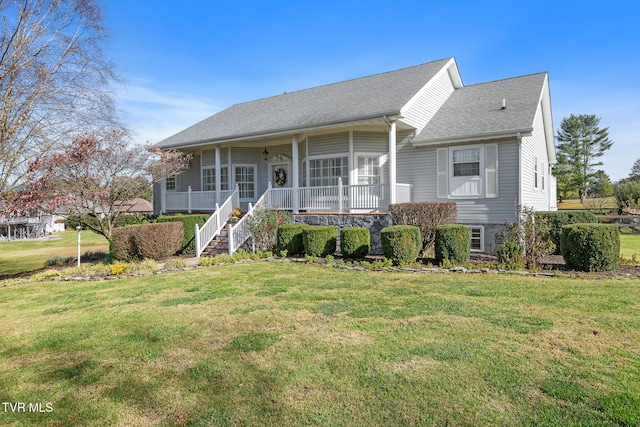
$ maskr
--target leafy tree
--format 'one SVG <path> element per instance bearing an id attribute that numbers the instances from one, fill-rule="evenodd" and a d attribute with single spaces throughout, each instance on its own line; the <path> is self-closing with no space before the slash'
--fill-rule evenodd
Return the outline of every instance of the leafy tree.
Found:
<path id="1" fill-rule="evenodd" d="M 596 177 L 591 188 L 593 193 L 598 196 L 609 196 L 613 195 L 614 188 L 609 176 L 603 170 L 598 170 L 596 173 Z"/>
<path id="2" fill-rule="evenodd" d="M 30 160 L 84 129 L 102 126 L 112 126 L 117 122 L 110 86 L 117 81 L 113 65 L 103 57 L 103 47 L 106 34 L 102 25 L 101 9 L 97 4 L 98 0 L 0 0 L 0 117 L 0 199 L 7 190 L 15 187 L 24 179 Z"/>
<path id="3" fill-rule="evenodd" d="M 638 158 L 634 163 L 632 167 L 631 172 L 629 176 L 630 179 L 635 180 L 640 180 L 640 158 Z"/>
<path id="4" fill-rule="evenodd" d="M 152 183 L 158 182 L 168 176 L 179 174 L 187 169 L 191 156 L 177 151 L 161 151 L 156 148 L 130 144 L 129 134 L 119 129 L 104 129 L 99 131 L 78 135 L 72 142 L 61 149 L 54 152 L 45 153 L 30 163 L 27 177 L 28 183 L 21 192 L 14 195 L 6 207 L 9 212 L 19 215 L 38 210 L 53 211 L 59 208 L 66 212 L 79 218 L 84 227 L 111 239 L 113 229 L 119 217 L 127 212 L 128 206 L 123 202 L 139 195 Z"/>
<path id="5" fill-rule="evenodd" d="M 594 167 L 601 166 L 603 162 L 596 162 L 597 158 L 601 157 L 614 143 L 609 139 L 608 128 L 599 128 L 600 119 L 594 115 L 572 115 L 569 118 L 564 118 L 557 133 L 556 137 L 559 143 L 557 147 L 561 174 L 566 174 L 567 182 L 567 190 L 576 190 L 583 204 L 589 187 L 597 176 Z"/>

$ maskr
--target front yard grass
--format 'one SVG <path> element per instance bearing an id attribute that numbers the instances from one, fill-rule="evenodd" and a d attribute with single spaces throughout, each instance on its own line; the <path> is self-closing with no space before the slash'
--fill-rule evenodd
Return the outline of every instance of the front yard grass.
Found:
<path id="1" fill-rule="evenodd" d="M 57 256 L 77 256 L 77 231 L 63 231 L 41 239 L 34 239 L 0 242 L 0 276 L 22 273 L 40 269 L 45 266 L 46 261 Z M 106 239 L 102 236 L 87 230 L 81 232 L 81 253 L 92 252 L 107 252 L 109 247 Z"/>
<path id="2" fill-rule="evenodd" d="M 97 282 L 40 282 L 0 288 L 0 402 L 51 403 L 52 413 L 0 411 L 1 425 L 430 425 L 640 425 L 640 280 L 583 280 L 502 275 L 424 274 L 348 271 L 306 264 L 269 262 L 236 264 L 146 277 Z"/>

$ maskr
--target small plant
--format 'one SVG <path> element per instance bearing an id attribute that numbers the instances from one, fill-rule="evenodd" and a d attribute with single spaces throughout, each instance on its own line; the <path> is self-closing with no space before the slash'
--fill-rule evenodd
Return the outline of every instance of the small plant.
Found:
<path id="1" fill-rule="evenodd" d="M 54 269 L 52 270 L 48 270 L 34 274 L 31 277 L 32 280 L 39 281 L 43 281 L 48 280 L 54 277 L 59 277 L 61 276 L 60 272 Z"/>
<path id="2" fill-rule="evenodd" d="M 49 259 L 45 262 L 45 266 L 63 266 L 68 265 L 77 260 L 77 258 L 73 256 L 56 256 L 50 259 Z"/>
<path id="3" fill-rule="evenodd" d="M 511 270 L 519 270 L 523 268 L 525 264 L 524 253 L 524 248 L 522 244 L 514 241 L 507 241 L 497 249 L 498 260 L 503 268 Z"/>
<path id="4" fill-rule="evenodd" d="M 241 218 L 242 214 L 242 212 L 240 206 L 235 206 L 237 207 L 233 210 L 231 212 L 229 216 L 229 221 L 232 222 L 236 222 Z"/>
<path id="5" fill-rule="evenodd" d="M 172 258 L 167 261 L 165 265 L 165 269 L 170 270 L 176 270 L 184 268 L 187 266 L 186 261 L 180 258 Z"/>
<path id="6" fill-rule="evenodd" d="M 281 258 L 286 258 L 288 254 L 288 253 L 287 249 L 282 249 L 284 250 L 280 250 L 279 254 Z"/>
<path id="7" fill-rule="evenodd" d="M 277 228 L 282 225 L 291 223 L 292 219 L 288 212 L 275 209 L 269 209 L 262 207 L 258 207 L 253 213 L 249 220 L 248 224 L 253 237 L 256 248 L 260 250 L 274 250 L 276 246 Z"/>
<path id="8" fill-rule="evenodd" d="M 118 275 L 122 274 L 126 272 L 128 268 L 128 264 L 124 263 L 119 263 L 111 265 L 110 270 L 110 274 L 113 275 Z"/>
<path id="9" fill-rule="evenodd" d="M 305 254 L 305 260 L 309 263 L 315 263 L 317 260 L 318 259 L 317 256 L 313 255 L 311 255 L 307 254 L 306 256 Z"/>
<path id="10" fill-rule="evenodd" d="M 329 264 L 333 263 L 335 261 L 335 257 L 332 255 L 327 255 L 325 258 L 326 263 Z"/>
<path id="11" fill-rule="evenodd" d="M 541 215 L 535 215 L 532 208 L 525 206 L 516 206 L 516 212 L 518 220 L 514 222 L 505 221 L 506 231 L 501 235 L 503 243 L 512 242 L 523 247 L 524 259 L 524 265 L 531 270 L 539 270 L 544 257 L 554 252 L 556 246 L 552 240 L 551 233 L 551 223 L 549 219 Z M 510 249 L 505 249 L 504 251 L 513 253 L 516 247 L 512 245 Z"/>

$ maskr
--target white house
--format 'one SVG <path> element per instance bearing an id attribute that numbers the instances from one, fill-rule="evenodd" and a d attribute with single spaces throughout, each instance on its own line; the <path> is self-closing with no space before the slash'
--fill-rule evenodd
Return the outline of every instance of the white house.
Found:
<path id="1" fill-rule="evenodd" d="M 454 57 L 407 68 L 234 105 L 158 143 L 159 148 L 180 150 L 194 154 L 191 167 L 184 173 L 154 187 L 154 212 L 213 212 L 219 206 L 219 217 L 212 220 L 214 226 L 200 238 L 208 241 L 226 221 L 229 206 L 238 203 L 246 210 L 258 203 L 298 212 L 386 212 L 389 204 L 410 201 L 455 201 L 458 209 L 458 222 L 472 226 L 474 249 L 491 251 L 495 249 L 494 233 L 505 221 L 515 219 L 515 205 L 527 205 L 539 210 L 555 210 L 556 186 L 551 170 L 556 161 L 548 76 L 545 72 L 464 87 Z"/>

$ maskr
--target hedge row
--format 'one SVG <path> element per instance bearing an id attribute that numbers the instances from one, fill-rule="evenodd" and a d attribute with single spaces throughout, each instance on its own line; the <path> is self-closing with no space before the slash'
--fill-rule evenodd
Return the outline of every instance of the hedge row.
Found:
<path id="1" fill-rule="evenodd" d="M 149 258 L 156 260 L 161 260 L 169 257 L 173 255 L 179 250 L 184 237 L 183 225 L 178 222 L 166 222 L 164 223 L 156 223 L 118 227 L 113 230 L 110 250 L 113 257 L 119 260 L 127 262 Z"/>
<path id="2" fill-rule="evenodd" d="M 580 223 L 597 223 L 597 217 L 592 212 L 583 210 L 577 210 L 573 211 L 535 212 L 535 219 L 539 219 L 546 218 L 549 222 L 550 227 L 549 236 L 556 247 L 555 251 L 556 255 L 561 253 L 560 248 L 561 242 L 562 228 L 566 225 Z"/>
<path id="3" fill-rule="evenodd" d="M 184 238 L 181 244 L 181 252 L 184 254 L 195 254 L 195 224 L 201 226 L 209 219 L 210 215 L 204 214 L 182 215 L 178 214 L 173 216 L 159 216 L 156 221 L 157 223 L 170 222 L 179 222 L 183 224 L 184 234 Z"/>

